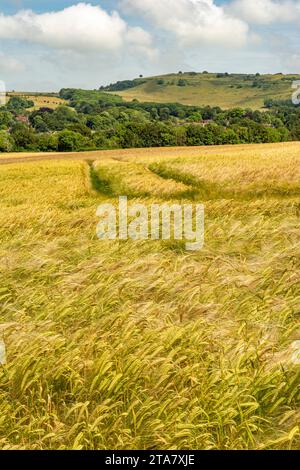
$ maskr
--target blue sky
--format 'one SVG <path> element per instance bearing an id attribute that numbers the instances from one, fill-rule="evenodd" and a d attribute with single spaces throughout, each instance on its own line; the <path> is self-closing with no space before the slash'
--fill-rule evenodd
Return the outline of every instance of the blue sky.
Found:
<path id="1" fill-rule="evenodd" d="M 57 11 L 75 4 L 81 2 L 74 0 L 51 0 L 53 1 L 45 0 L 1 0 L 1 11 L 5 13 L 11 14 L 16 12 L 21 9 L 31 9 L 39 13 L 50 11 Z M 86 2 L 95 5 L 101 5 L 105 8 L 110 9 L 116 9 L 116 1 L 112 0 L 108 0 L 96 1 L 91 0 Z"/>
<path id="2" fill-rule="evenodd" d="M 300 73 L 300 0 L 91 0 L 0 0 L 0 79 L 6 82 L 7 89 L 51 91 L 70 86 L 88 88 L 95 88 L 112 81 L 133 78 L 141 74 L 148 75 L 166 73 L 179 70 L 245 72 L 283 72 Z"/>

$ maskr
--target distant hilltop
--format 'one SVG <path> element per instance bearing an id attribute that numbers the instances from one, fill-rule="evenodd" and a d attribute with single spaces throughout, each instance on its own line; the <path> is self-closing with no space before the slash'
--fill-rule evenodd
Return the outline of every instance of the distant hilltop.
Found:
<path id="1" fill-rule="evenodd" d="M 140 77 L 133 80 L 119 81 L 108 86 L 101 86 L 100 90 L 120 95 L 127 101 L 138 100 L 142 102 L 151 102 L 166 103 L 177 102 L 185 105 L 202 106 L 208 105 L 213 106 L 218 106 L 224 109 L 236 107 L 262 109 L 266 100 L 274 100 L 278 101 L 291 99 L 293 91 L 292 86 L 294 81 L 300 80 L 300 75 L 296 74 L 285 75 L 281 73 L 264 75 L 259 73 L 251 74 L 211 73 L 205 71 L 200 73 L 194 72 L 181 72 L 153 77 Z"/>

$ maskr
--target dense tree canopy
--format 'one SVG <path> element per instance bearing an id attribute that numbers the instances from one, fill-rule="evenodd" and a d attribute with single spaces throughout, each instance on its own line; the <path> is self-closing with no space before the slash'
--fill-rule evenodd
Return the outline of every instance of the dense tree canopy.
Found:
<path id="1" fill-rule="evenodd" d="M 6 106 L 0 108 L 0 152 L 33 150 L 40 151 L 74 151 L 96 149 L 166 146 L 185 146 L 276 142 L 292 140 L 300 140 L 300 108 L 288 102 L 267 101 L 265 111 L 237 108 L 223 111 L 220 107 L 200 107 L 171 103 L 142 103 L 135 101 L 128 103 L 123 101 L 120 97 L 97 90 L 91 91 L 64 89 L 60 93 L 60 97 L 66 99 L 69 105 L 61 105 L 55 110 L 45 107 L 31 111 L 33 102 L 18 96 L 11 97 Z"/>

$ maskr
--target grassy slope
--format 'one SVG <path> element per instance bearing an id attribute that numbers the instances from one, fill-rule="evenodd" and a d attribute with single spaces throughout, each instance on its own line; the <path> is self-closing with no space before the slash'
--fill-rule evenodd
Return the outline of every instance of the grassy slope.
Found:
<path id="1" fill-rule="evenodd" d="M 238 107 L 258 109 L 263 107 L 264 100 L 269 98 L 278 99 L 290 99 L 292 92 L 291 86 L 293 79 L 299 79 L 299 76 L 264 75 L 258 78 L 264 81 L 264 88 L 252 88 L 254 77 L 249 80 L 245 80 L 245 76 L 237 75 L 232 75 L 226 78 L 217 78 L 216 74 L 197 74 L 195 77 L 186 73 L 182 75 L 174 74 L 146 79 L 146 83 L 142 84 L 137 87 L 124 91 L 115 93 L 130 101 L 136 99 L 142 102 L 158 102 L 167 103 L 176 102 L 188 105 L 204 105 L 219 106 L 225 109 L 234 107 Z M 187 81 L 187 87 L 179 87 L 177 84 L 179 79 L 183 79 Z M 157 82 L 159 79 L 163 79 L 166 83 L 160 86 Z"/>
<path id="2" fill-rule="evenodd" d="M 34 106 L 30 111 L 32 110 L 39 109 L 43 107 L 51 108 L 52 109 L 56 109 L 58 106 L 67 104 L 67 102 L 57 96 L 38 93 L 18 92 L 9 92 L 7 98 L 8 99 L 13 96 L 19 96 L 32 101 L 34 102 Z"/>
<path id="3" fill-rule="evenodd" d="M 196 149 L 194 154 L 182 158 L 178 149 L 166 160 L 159 154 L 120 155 L 121 161 L 106 161 L 94 166 L 98 183 L 91 187 L 88 164 L 83 162 L 52 161 L 0 166 L 0 302 L 1 314 L 0 333 L 7 346 L 8 364 L 0 373 L 0 448 L 65 449 L 133 449 L 138 448 L 193 449 L 300 448 L 299 421 L 299 366 L 292 364 L 292 343 L 299 338 L 299 254 L 299 167 L 300 143 L 281 145 L 245 146 Z M 189 200 L 206 200 L 206 241 L 203 251 L 187 254 L 180 242 L 124 242 L 98 241 L 95 235 L 97 205 L 103 201 L 117 204 L 117 196 L 125 190 L 147 204 L 168 200 L 179 201 L 186 186 L 190 187 Z M 157 192 L 159 176 L 166 184 L 167 194 Z M 110 194 L 101 191 L 104 179 L 110 183 Z"/>

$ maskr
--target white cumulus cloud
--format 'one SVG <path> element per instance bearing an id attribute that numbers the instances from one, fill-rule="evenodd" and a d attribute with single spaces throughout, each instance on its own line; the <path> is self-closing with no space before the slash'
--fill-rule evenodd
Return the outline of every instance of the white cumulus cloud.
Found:
<path id="1" fill-rule="evenodd" d="M 300 18 L 300 0 L 235 0 L 228 6 L 228 12 L 252 24 L 262 24 L 299 22 Z"/>
<path id="2" fill-rule="evenodd" d="M 127 39 L 128 47 L 132 49 L 133 54 L 135 51 L 143 55 L 150 60 L 155 60 L 159 54 L 158 50 L 153 48 L 153 43 L 152 36 L 146 31 L 140 27 L 129 27 L 127 34 Z"/>
<path id="3" fill-rule="evenodd" d="M 22 10 L 12 16 L 0 14 L 0 38 L 7 39 L 15 39 L 59 49 L 72 50 L 84 52 L 102 52 L 119 51 L 128 43 L 140 47 L 149 54 L 152 52 L 152 39 L 149 33 L 140 28 L 129 27 L 116 11 L 109 14 L 99 6 L 95 6 L 85 3 L 80 3 L 59 11 L 37 14 L 30 10 Z"/>
<path id="4" fill-rule="evenodd" d="M 247 42 L 249 30 L 247 22 L 232 15 L 223 7 L 215 4 L 214 0 L 120 0 L 120 4 L 124 11 L 141 14 L 153 23 L 158 28 L 172 33 L 185 46 L 189 45 L 196 46 L 202 44 L 222 45 L 223 46 L 243 46 Z"/>

